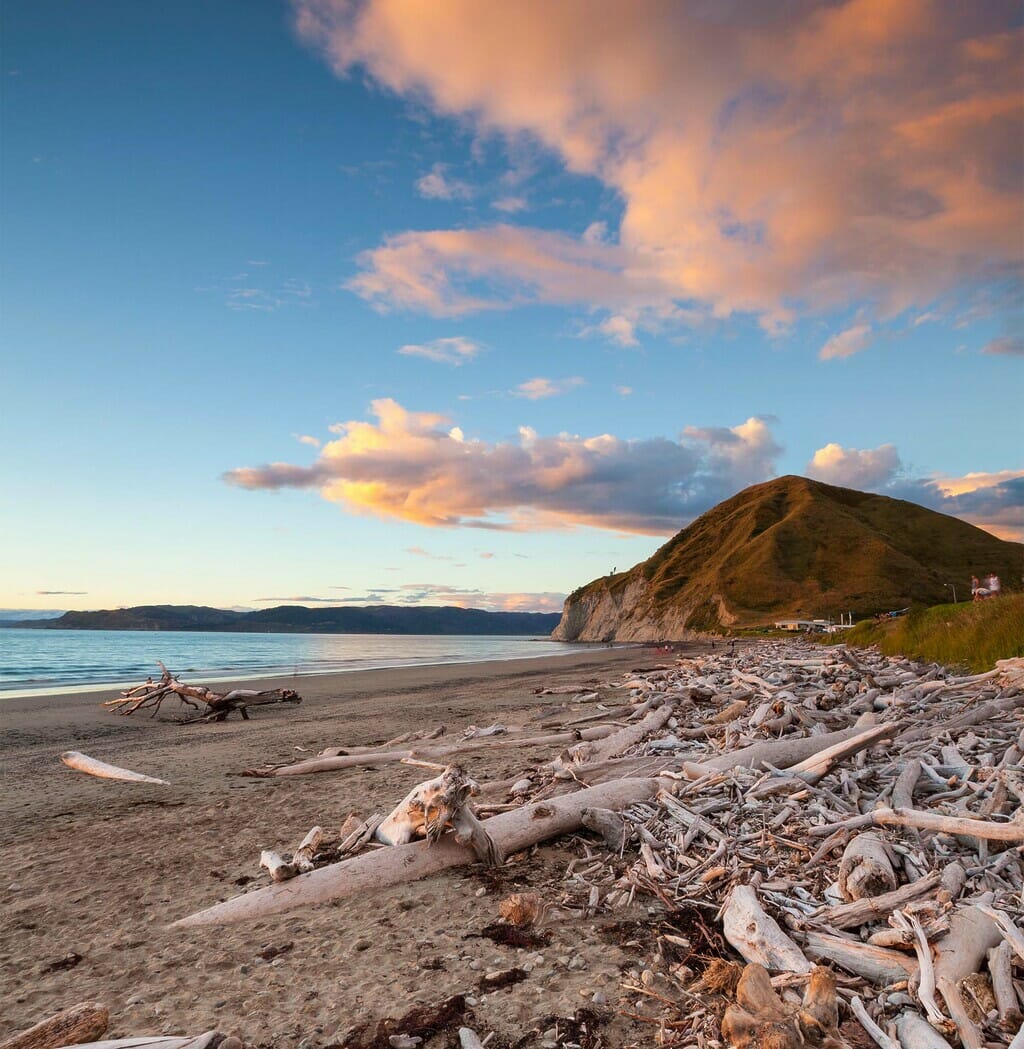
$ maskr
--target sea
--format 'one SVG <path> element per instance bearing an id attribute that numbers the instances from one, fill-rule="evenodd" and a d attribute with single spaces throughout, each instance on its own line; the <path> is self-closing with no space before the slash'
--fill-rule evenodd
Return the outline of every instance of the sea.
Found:
<path id="1" fill-rule="evenodd" d="M 314 634 L 36 629 L 0 628 L 0 698 L 57 692 L 80 691 L 142 683 L 148 675 L 159 676 L 158 659 L 184 680 L 199 683 L 245 678 L 294 676 L 381 668 L 464 663 L 560 655 L 580 652 L 580 645 L 552 641 L 546 637 L 451 635 Z"/>

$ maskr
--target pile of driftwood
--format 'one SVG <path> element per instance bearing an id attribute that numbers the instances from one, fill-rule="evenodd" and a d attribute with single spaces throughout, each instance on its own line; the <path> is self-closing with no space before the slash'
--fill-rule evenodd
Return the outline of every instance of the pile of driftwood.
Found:
<path id="1" fill-rule="evenodd" d="M 182 722 L 205 721 L 223 721 L 233 712 L 238 712 L 243 720 L 250 719 L 246 707 L 280 703 L 301 703 L 301 697 L 292 689 L 275 689 L 265 690 L 233 689 L 223 693 L 217 692 L 207 686 L 183 683 L 160 661 L 156 661 L 161 670 L 161 678 L 155 682 L 150 676 L 144 683 L 123 691 L 120 698 L 105 701 L 103 705 L 122 715 L 130 715 L 141 709 L 149 709 L 151 718 L 157 715 L 164 700 L 172 697 L 198 713 Z"/>
<path id="2" fill-rule="evenodd" d="M 736 1047 L 862 1046 L 868 1036 L 883 1049 L 940 1049 L 945 1045 L 1023 1047 L 1024 967 L 1024 815 L 1024 674 L 1019 660 L 973 677 L 880 654 L 786 642 L 757 644 L 640 671 L 596 689 L 567 690 L 567 700 L 540 712 L 538 724 L 470 729 L 457 741 L 406 738 L 378 748 L 331 749 L 315 759 L 251 773 L 290 777 L 402 761 L 441 773 L 421 784 L 388 815 L 350 819 L 339 834 L 313 829 L 290 860 L 264 853 L 274 883 L 178 921 L 182 927 L 252 919 L 417 878 L 480 860 L 497 864 L 545 839 L 572 834 L 581 853 L 568 867 L 560 911 L 585 915 L 625 907 L 639 895 L 656 898 L 691 930 L 655 936 L 640 980 L 625 985 L 620 1009 L 650 1026 L 652 1045 L 707 1046 L 720 1039 Z M 475 784 L 463 772 L 475 752 L 551 745 L 551 759 L 502 782 Z"/>

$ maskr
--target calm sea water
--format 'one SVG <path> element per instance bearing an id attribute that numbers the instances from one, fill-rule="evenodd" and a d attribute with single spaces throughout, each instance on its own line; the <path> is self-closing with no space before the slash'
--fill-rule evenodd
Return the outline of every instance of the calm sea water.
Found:
<path id="1" fill-rule="evenodd" d="M 546 656 L 579 652 L 579 646 L 522 636 L 454 636 L 341 634 L 333 635 L 154 631 L 101 631 L 0 629 L 0 696 L 65 690 L 86 686 L 135 684 L 160 673 L 155 661 L 159 659 L 187 680 L 198 682 L 260 676 L 274 676 Z"/>

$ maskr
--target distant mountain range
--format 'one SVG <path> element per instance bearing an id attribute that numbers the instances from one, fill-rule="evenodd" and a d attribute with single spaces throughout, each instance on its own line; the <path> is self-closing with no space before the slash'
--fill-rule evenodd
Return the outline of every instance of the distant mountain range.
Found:
<path id="1" fill-rule="evenodd" d="M 356 633 L 454 635 L 548 635 L 559 621 L 558 613 L 516 612 L 493 612 L 455 607 L 428 606 L 410 607 L 381 605 L 358 607 L 312 607 L 284 605 L 256 611 L 242 612 L 190 605 L 149 605 L 110 610 L 66 612 L 56 618 L 0 622 L 0 626 L 42 629 L 196 631 L 283 633 Z"/>
<path id="2" fill-rule="evenodd" d="M 902 608 L 913 603 L 935 605 L 952 600 L 951 583 L 962 601 L 968 595 L 970 575 L 999 574 L 1005 590 L 1019 590 L 1024 569 L 1024 544 L 1004 541 L 961 520 L 904 501 L 832 486 L 798 476 L 786 476 L 746 489 L 702 515 L 649 558 L 628 571 L 595 580 L 569 595 L 554 639 L 595 641 L 683 639 L 696 633 L 720 631 L 723 627 L 764 625 L 785 617 L 809 619 L 851 612 L 862 615 Z"/>

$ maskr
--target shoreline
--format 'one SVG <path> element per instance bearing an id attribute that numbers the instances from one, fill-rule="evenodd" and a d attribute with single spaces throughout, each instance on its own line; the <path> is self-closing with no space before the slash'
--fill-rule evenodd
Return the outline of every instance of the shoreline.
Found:
<path id="1" fill-rule="evenodd" d="M 231 685 L 237 687 L 254 682 L 285 681 L 362 673 L 483 664 L 495 664 L 542 659 L 562 659 L 577 656 L 577 652 L 563 650 L 557 653 L 547 653 L 540 651 L 535 655 L 520 655 L 503 659 L 459 659 L 402 663 L 344 668 L 333 666 L 328 668 L 285 672 L 283 667 L 278 670 L 245 674 L 226 671 L 184 671 L 180 674 L 203 684 Z M 98 693 L 113 693 L 140 683 L 137 679 L 87 683 L 77 685 L 65 684 L 42 685 L 37 688 L 0 689 L 0 705 L 11 700 L 29 698 L 43 700 L 54 697 Z M 656 642 L 559 642 L 581 646 L 579 651 L 585 651 L 657 647 Z M 550 639 L 537 639 L 539 645 Z"/>

